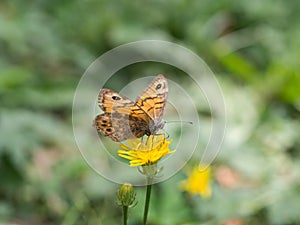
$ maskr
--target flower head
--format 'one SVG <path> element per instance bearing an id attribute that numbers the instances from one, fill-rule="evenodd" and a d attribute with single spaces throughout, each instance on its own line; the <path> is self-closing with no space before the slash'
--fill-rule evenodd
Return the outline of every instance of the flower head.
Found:
<path id="1" fill-rule="evenodd" d="M 126 159 L 130 160 L 130 166 L 141 166 L 154 164 L 158 161 L 163 157 L 168 154 L 175 152 L 175 150 L 172 151 L 168 148 L 171 141 L 167 141 L 165 135 L 150 135 L 149 137 L 145 139 L 146 138 L 129 139 L 126 144 L 122 144 L 119 146 L 123 149 L 118 150 L 118 155 Z"/>
<path id="2" fill-rule="evenodd" d="M 208 198 L 211 196 L 210 179 L 210 175 L 211 171 L 210 166 L 202 165 L 195 167 L 191 173 L 186 180 L 185 180 L 181 183 L 181 187 L 183 190 L 195 195 L 198 194 L 202 196 L 204 198 Z"/>

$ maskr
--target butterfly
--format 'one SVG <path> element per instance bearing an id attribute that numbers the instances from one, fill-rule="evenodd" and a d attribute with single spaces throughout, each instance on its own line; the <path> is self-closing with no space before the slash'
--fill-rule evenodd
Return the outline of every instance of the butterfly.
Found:
<path id="1" fill-rule="evenodd" d="M 128 98 L 110 89 L 102 89 L 98 96 L 98 105 L 105 113 L 96 116 L 94 120 L 94 126 L 96 127 L 98 134 L 111 138 L 114 142 L 120 142 L 132 138 L 139 138 L 145 135 L 149 136 L 155 134 L 164 127 L 164 123 L 162 119 L 168 96 L 168 83 L 166 78 L 161 74 L 156 76 L 146 89 L 141 93 L 135 102 L 132 101 Z"/>

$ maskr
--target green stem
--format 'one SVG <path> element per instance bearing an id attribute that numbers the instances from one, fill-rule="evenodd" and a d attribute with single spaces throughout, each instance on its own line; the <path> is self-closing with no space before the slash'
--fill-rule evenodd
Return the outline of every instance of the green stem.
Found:
<path id="1" fill-rule="evenodd" d="M 144 214 L 143 225 L 146 225 L 147 221 L 148 211 L 150 203 L 151 190 L 152 186 L 152 178 L 149 178 L 148 176 L 147 180 L 147 184 L 146 199 L 145 203 Z"/>
<path id="2" fill-rule="evenodd" d="M 123 206 L 123 225 L 127 225 L 128 211 L 128 206 Z"/>

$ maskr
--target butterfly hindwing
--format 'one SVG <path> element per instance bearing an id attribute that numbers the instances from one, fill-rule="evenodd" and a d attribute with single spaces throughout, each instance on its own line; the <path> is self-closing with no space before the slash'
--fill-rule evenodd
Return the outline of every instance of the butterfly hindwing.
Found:
<path id="1" fill-rule="evenodd" d="M 147 123 L 143 120 L 139 118 L 130 116 L 130 115 L 118 113 L 102 113 L 104 114 L 97 115 L 95 119 L 94 124 L 98 132 L 104 136 L 106 136 L 110 137 L 113 141 L 120 142 L 130 138 L 137 138 L 141 137 L 146 134 L 146 131 Z"/>

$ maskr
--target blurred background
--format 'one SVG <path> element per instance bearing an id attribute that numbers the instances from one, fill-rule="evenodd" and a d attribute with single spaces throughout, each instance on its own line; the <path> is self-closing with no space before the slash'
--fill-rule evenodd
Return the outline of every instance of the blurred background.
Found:
<path id="1" fill-rule="evenodd" d="M 167 1 L 157 0 L 145 1 L 63 0 L 44 1 L 0 0 L 0 224 L 32 225 L 39 224 L 104 224 L 121 224 L 121 211 L 116 205 L 115 193 L 119 185 L 110 182 L 97 175 L 83 160 L 73 138 L 71 118 L 73 97 L 77 83 L 86 69 L 98 56 L 115 47 L 128 42 L 146 39 L 156 39 L 174 42 L 190 49 L 202 57 L 216 75 L 223 91 L 227 110 L 227 132 L 222 149 L 212 166 L 212 197 L 208 200 L 179 191 L 178 183 L 187 176 L 182 171 L 167 181 L 155 186 L 151 202 L 149 220 L 151 225 L 210 225 L 217 224 L 236 225 L 255 224 L 276 225 L 300 225 L 300 123 L 299 119 L 300 101 L 300 2 L 296 0 L 287 1 L 271 0 L 253 0 L 187 1 L 179 0 Z M 134 77 L 143 72 L 143 66 L 123 70 L 123 80 L 111 81 L 111 88 L 119 89 Z M 130 224 L 140 224 L 144 199 L 144 188 L 137 188 L 139 205 L 130 210 Z M 200 119 L 210 118 L 210 113 L 199 104 L 198 109 Z M 154 63 L 153 68 L 147 67 L 147 74 L 169 73 L 173 70 L 159 71 Z M 188 170 L 197 162 L 192 159 L 184 170 Z M 179 73 L 176 78 L 182 79 Z"/>

